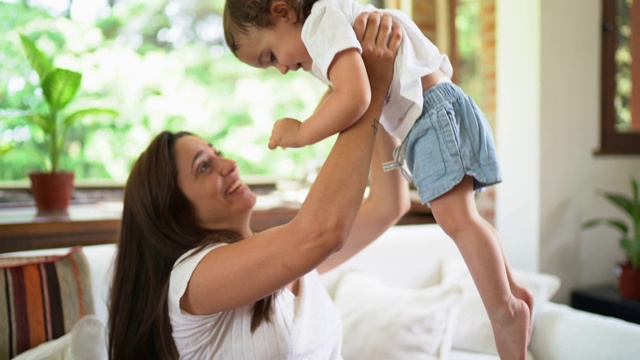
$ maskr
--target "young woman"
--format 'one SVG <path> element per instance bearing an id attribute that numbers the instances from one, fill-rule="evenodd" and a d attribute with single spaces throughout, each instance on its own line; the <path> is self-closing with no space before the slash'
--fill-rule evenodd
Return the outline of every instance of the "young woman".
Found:
<path id="1" fill-rule="evenodd" d="M 291 222 L 256 234 L 249 226 L 256 197 L 242 181 L 236 162 L 223 156 L 213 145 L 192 134 L 163 132 L 156 137 L 134 165 L 126 185 L 122 229 L 111 292 L 109 322 L 109 355 L 115 359 L 163 358 L 208 359 L 341 359 L 341 324 L 337 311 L 319 280 L 318 274 L 341 264 L 379 236 L 408 210 L 407 184 L 399 173 L 385 173 L 380 166 L 370 168 L 370 164 L 387 160 L 397 142 L 382 129 L 378 129 L 378 120 L 393 72 L 393 61 L 402 36 L 389 17 L 373 14 L 360 17 L 354 28 L 361 36 L 370 74 L 372 101 L 370 107 L 355 124 L 341 133 L 297 215 Z M 369 180 L 370 193 L 363 202 L 363 193 Z"/>

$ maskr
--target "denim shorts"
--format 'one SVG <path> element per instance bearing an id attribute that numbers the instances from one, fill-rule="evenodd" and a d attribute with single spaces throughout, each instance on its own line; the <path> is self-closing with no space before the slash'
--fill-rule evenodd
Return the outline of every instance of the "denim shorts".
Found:
<path id="1" fill-rule="evenodd" d="M 478 191 L 485 187 L 501 182 L 502 178 L 495 149 L 491 128 L 485 116 L 470 96 L 466 95 L 458 86 L 449 82 L 444 82 L 435 85 L 423 93 L 424 104 L 422 113 L 410 130 L 402 145 L 403 154 L 422 202 L 427 204 L 449 191 L 463 179 L 465 174 L 474 177 L 474 190 Z"/>

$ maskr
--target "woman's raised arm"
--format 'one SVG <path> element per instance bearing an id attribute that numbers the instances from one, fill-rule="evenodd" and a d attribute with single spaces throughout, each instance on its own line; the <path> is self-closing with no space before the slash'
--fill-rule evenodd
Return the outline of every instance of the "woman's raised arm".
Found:
<path id="1" fill-rule="evenodd" d="M 288 224 L 270 229 L 245 240 L 215 249 L 205 256 L 194 271 L 182 302 L 184 309 L 194 314 L 209 314 L 255 302 L 290 283 L 315 268 L 330 255 L 341 248 L 347 239 L 359 210 L 368 178 L 373 149 L 378 129 L 378 122 L 393 73 L 393 61 L 398 48 L 400 35 L 395 32 L 382 41 L 378 33 L 380 14 L 371 14 L 362 42 L 366 45 L 367 58 L 372 65 L 368 70 L 376 81 L 371 85 L 375 99 L 362 117 L 351 127 L 340 133 L 329 155 L 310 190 L 296 217 Z M 385 15 L 380 31 L 391 32 L 390 21 Z"/>

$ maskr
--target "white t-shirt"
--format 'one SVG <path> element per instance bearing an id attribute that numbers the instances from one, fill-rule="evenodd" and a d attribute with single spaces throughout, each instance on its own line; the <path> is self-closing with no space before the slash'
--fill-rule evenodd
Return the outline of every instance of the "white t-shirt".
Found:
<path id="1" fill-rule="evenodd" d="M 389 100 L 383 109 L 381 122 L 387 131 L 400 139 L 404 139 L 415 121 L 422 111 L 423 103 L 421 78 L 439 69 L 451 79 L 453 72 L 453 68 L 447 56 L 440 53 L 437 47 L 425 37 L 415 23 L 402 11 L 391 9 L 378 10 L 371 5 L 364 5 L 352 0 L 319 0 L 313 6 L 310 14 L 303 25 L 301 37 L 313 61 L 311 73 L 326 84 L 331 85 L 328 75 L 328 69 L 336 54 L 346 49 L 355 48 L 361 52 L 361 47 L 353 30 L 353 25 L 356 18 L 361 12 L 381 11 L 388 12 L 403 29 L 403 40 L 395 61 L 394 75 L 389 92 Z"/>
<path id="2" fill-rule="evenodd" d="M 168 308 L 175 343 L 181 359 L 214 359 L 237 360 L 268 359 L 303 359 L 314 360 L 341 359 L 342 328 L 339 313 L 322 284 L 316 269 L 300 279 L 299 292 L 297 296 L 287 289 L 282 290 L 275 298 L 270 322 L 263 322 L 252 334 L 250 330 L 252 308 L 252 304 L 210 315 L 192 315 L 181 309 L 179 304 L 194 270 L 205 255 L 216 248 L 227 244 L 217 244 L 206 248 L 182 262 L 191 252 L 186 253 L 175 264 L 170 276 Z"/>

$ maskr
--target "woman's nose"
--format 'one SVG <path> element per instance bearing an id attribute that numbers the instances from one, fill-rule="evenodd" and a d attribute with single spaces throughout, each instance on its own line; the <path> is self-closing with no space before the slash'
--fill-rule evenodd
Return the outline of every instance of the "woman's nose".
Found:
<path id="1" fill-rule="evenodd" d="M 221 168 L 222 175 L 225 176 L 232 174 L 237 167 L 237 162 L 234 160 L 226 158 L 222 158 L 223 160 L 223 165 Z"/>

